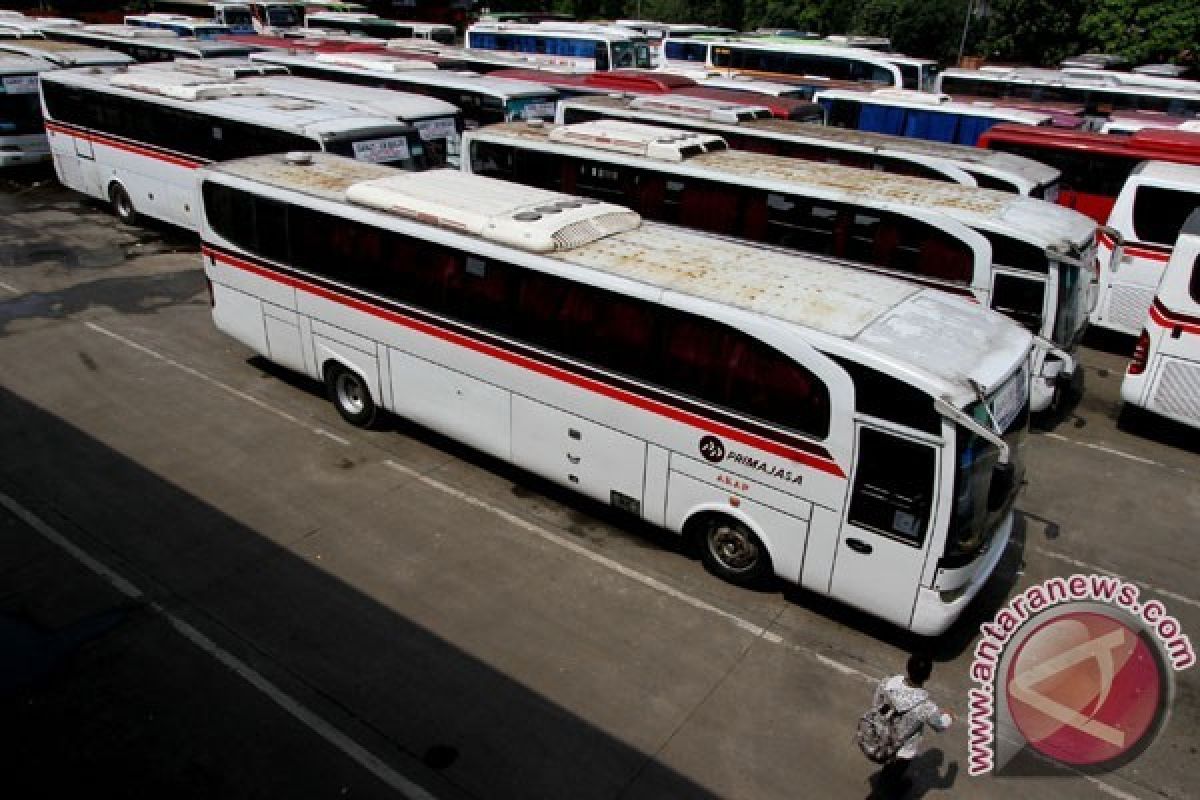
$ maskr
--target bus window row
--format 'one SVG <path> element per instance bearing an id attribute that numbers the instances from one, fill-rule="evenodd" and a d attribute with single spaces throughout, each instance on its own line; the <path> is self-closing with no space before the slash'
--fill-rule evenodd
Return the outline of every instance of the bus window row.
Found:
<path id="1" fill-rule="evenodd" d="M 818 54 L 752 49 L 744 47 L 727 48 L 715 44 L 712 48 L 712 59 L 714 67 L 770 73 L 794 75 L 817 75 L 836 80 L 872 82 L 891 85 L 895 82 L 892 72 L 884 67 L 838 55 L 827 56 Z"/>
<path id="2" fill-rule="evenodd" d="M 584 363 L 811 437 L 824 438 L 830 427 L 829 389 L 811 372 L 757 339 L 725 325 L 700 317 L 496 260 L 485 258 L 361 223 L 259 197 L 208 182 L 203 189 L 210 225 L 217 234 L 251 254 L 296 267 L 310 274 L 445 317 Z"/>

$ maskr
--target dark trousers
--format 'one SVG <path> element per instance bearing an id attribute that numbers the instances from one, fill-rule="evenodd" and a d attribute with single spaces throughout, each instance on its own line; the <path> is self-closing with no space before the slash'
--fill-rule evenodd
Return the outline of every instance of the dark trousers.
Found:
<path id="1" fill-rule="evenodd" d="M 898 792 L 903 790 L 907 771 L 911 763 L 912 758 L 895 758 L 882 767 L 879 782 L 879 788 L 884 792 Z"/>

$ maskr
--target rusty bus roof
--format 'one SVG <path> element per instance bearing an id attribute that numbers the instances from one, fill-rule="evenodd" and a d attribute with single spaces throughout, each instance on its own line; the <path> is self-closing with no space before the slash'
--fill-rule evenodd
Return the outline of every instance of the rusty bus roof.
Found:
<path id="1" fill-rule="evenodd" d="M 992 389 L 1024 359 L 1033 339 L 1008 319 L 960 298 L 854 268 L 839 260 L 792 253 L 660 224 L 644 222 L 638 226 L 549 253 L 507 248 L 502 256 L 541 270 L 557 269 L 602 286 L 675 303 L 685 298 L 716 303 L 801 329 L 810 345 L 849 355 L 883 369 L 893 368 L 927 391 L 967 403 L 974 395 L 970 379 Z M 451 227 L 347 200 L 347 189 L 365 183 L 389 183 L 396 170 L 323 153 L 308 153 L 293 161 L 284 155 L 262 156 L 211 165 L 206 172 L 319 199 L 338 205 L 332 213 L 404 232 L 418 225 L 431 239 L 456 247 L 475 247 L 484 255 L 497 244 L 492 240 Z M 479 196 L 491 196 L 505 182 L 446 171 L 461 196 L 463 179 L 480 181 Z M 517 203 L 522 191 L 547 192 L 509 184 Z M 426 182 L 437 178 L 425 172 Z"/>
<path id="2" fill-rule="evenodd" d="M 598 150 L 576 140 L 569 144 L 552 141 L 551 132 L 560 126 L 511 122 L 487 126 L 466 134 L 467 138 L 528 143 L 540 149 L 573 154 L 607 160 L 709 178 L 727 177 L 736 184 L 783 192 L 799 192 L 833 201 L 859 202 L 900 210 L 905 208 L 945 214 L 968 225 L 990 230 L 1002 227 L 1023 238 L 1033 237 L 1046 244 L 1077 245 L 1094 235 L 1095 222 L 1070 209 L 1020 195 L 895 174 L 744 151 L 724 150 L 700 153 L 673 164 L 651 158 Z M 581 123 L 599 131 L 604 121 Z M 661 134 L 668 135 L 674 130 L 660 125 Z M 613 120 L 615 126 L 630 124 Z"/>

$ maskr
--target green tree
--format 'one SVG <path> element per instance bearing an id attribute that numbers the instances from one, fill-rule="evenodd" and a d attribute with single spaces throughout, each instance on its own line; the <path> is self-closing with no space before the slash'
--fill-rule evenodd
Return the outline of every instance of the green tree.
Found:
<path id="1" fill-rule="evenodd" d="M 1187 61 L 1195 58 L 1194 50 L 1200 43 L 1200 7 L 1195 0 L 1096 0 L 1081 21 L 1081 29 L 1092 49 L 1122 55 L 1138 62 L 1179 60 L 1184 51 L 1188 51 Z"/>
<path id="2" fill-rule="evenodd" d="M 853 17 L 847 32 L 886 36 L 890 38 L 896 51 L 938 60 L 944 63 L 953 63 L 957 56 L 963 18 L 967 11 L 968 0 L 864 0 Z"/>
<path id="3" fill-rule="evenodd" d="M 1087 0 L 992 0 L 981 45 L 984 55 L 993 60 L 1043 65 L 1056 64 L 1065 56 L 1081 53 L 1086 49 L 1085 42 L 1079 34 L 1081 21 Z"/>

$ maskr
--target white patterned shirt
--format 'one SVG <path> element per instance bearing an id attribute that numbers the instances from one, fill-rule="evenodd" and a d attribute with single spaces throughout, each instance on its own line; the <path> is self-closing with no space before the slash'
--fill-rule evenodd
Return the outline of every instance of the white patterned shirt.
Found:
<path id="1" fill-rule="evenodd" d="M 933 702 L 926 690 L 910 686 L 904 675 L 894 675 L 881 681 L 875 691 L 874 704 L 877 708 L 886 702 L 900 714 L 899 728 L 900 736 L 908 736 L 895 758 L 912 759 L 917 755 L 922 733 L 926 725 L 938 732 L 948 729 L 952 723 L 952 717 Z"/>

